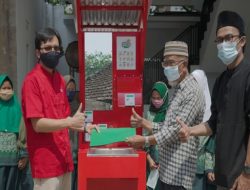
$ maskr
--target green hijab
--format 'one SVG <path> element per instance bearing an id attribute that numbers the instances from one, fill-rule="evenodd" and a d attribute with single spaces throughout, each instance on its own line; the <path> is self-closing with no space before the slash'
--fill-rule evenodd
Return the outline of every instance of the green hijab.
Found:
<path id="1" fill-rule="evenodd" d="M 150 98 L 150 106 L 149 111 L 154 113 L 156 114 L 154 118 L 153 122 L 161 122 L 165 121 L 166 113 L 166 111 L 168 107 L 168 89 L 167 85 L 163 82 L 159 81 L 154 84 L 151 92 L 151 96 L 153 91 L 157 91 L 159 94 L 161 98 L 163 98 L 164 103 L 163 104 L 159 109 L 155 108 L 151 101 L 151 97 Z"/>
<path id="2" fill-rule="evenodd" d="M 21 119 L 21 107 L 17 98 L 14 94 L 11 99 L 7 101 L 1 100 L 0 98 L 0 132 L 11 132 L 18 133 Z M 10 79 L 7 75 L 3 74 L 4 75 L 0 75 L 0 87 L 1 87 L 6 79 L 10 81 L 11 81 Z"/>
<path id="3" fill-rule="evenodd" d="M 206 151 L 210 153 L 215 154 L 215 139 L 216 139 L 215 135 L 211 135 L 213 136 L 210 136 L 208 140 L 204 146 Z"/>

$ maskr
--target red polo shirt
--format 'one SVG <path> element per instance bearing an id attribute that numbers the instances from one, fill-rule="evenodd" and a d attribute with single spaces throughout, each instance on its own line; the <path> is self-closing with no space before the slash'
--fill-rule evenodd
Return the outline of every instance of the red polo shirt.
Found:
<path id="1" fill-rule="evenodd" d="M 32 174 L 33 178 L 47 178 L 59 176 L 65 173 L 73 170 L 73 164 L 69 138 L 68 129 L 64 129 L 53 132 L 43 133 L 38 133 L 34 131 L 30 118 L 44 118 L 59 119 L 66 118 L 70 113 L 70 109 L 66 94 L 65 84 L 61 75 L 56 71 L 52 74 L 43 69 L 40 64 L 37 64 L 35 68 L 26 76 L 22 89 L 22 108 L 27 131 L 27 145 L 30 159 Z"/>

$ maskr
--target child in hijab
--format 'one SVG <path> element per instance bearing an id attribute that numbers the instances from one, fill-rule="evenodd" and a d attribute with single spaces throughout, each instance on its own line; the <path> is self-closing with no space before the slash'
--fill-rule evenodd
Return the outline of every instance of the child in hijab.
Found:
<path id="1" fill-rule="evenodd" d="M 17 167 L 18 160 L 17 139 L 22 116 L 20 104 L 15 94 L 14 93 L 13 86 L 12 82 L 8 76 L 3 73 L 0 77 L 0 180 L 0 189 L 7 190 L 12 190 L 16 189 L 17 180 L 18 174 L 18 165 Z"/>
<path id="2" fill-rule="evenodd" d="M 215 138 L 214 136 L 209 137 L 209 136 L 205 137 L 201 136 L 200 138 L 199 136 L 199 145 L 197 157 L 197 167 L 195 179 L 193 185 L 193 190 L 212 190 L 216 189 L 216 186 L 212 184 L 215 179 L 213 171 L 214 164 Z M 210 118 L 211 114 L 210 105 L 211 107 L 211 98 L 208 85 L 207 78 L 203 70 L 196 70 L 191 73 L 191 74 L 195 79 L 199 85 L 200 89 L 203 91 L 205 99 L 206 104 L 205 105 L 205 112 L 203 118 L 203 122 L 207 121 Z"/>
<path id="3" fill-rule="evenodd" d="M 167 85 L 163 82 L 159 81 L 154 84 L 151 92 L 150 101 L 150 107 L 148 112 L 147 113 L 147 118 L 149 121 L 156 122 L 156 123 L 163 122 L 165 121 L 166 113 L 168 106 L 168 89 Z M 158 150 L 157 145 L 155 145 L 146 148 L 147 154 L 147 178 L 149 175 L 151 170 L 156 169 L 158 169 L 159 165 L 157 164 L 159 163 L 158 158 Z M 157 184 L 155 188 L 155 190 L 159 189 L 158 181 Z M 147 189 L 152 189 L 149 187 L 147 187 Z"/>
<path id="4" fill-rule="evenodd" d="M 19 134 L 17 144 L 19 158 L 18 165 L 19 172 L 18 173 L 18 180 L 17 185 L 18 189 L 16 190 L 33 190 L 34 185 L 32 176 L 31 171 L 30 165 L 28 152 L 27 148 L 26 137 L 26 130 L 23 119 L 22 117 L 19 132 Z"/>

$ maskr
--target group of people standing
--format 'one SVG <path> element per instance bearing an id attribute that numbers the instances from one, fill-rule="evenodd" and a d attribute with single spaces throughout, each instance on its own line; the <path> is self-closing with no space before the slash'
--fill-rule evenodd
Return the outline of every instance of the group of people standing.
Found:
<path id="1" fill-rule="evenodd" d="M 207 137 L 203 136 L 199 138 L 199 143 L 197 157 L 197 162 L 195 178 L 193 182 L 192 189 L 195 190 L 213 190 L 217 188 L 214 184 L 214 174 L 213 170 L 214 166 L 214 161 L 215 141 L 214 136 Z M 167 116 L 166 114 L 169 104 L 169 98 L 168 89 L 167 85 L 163 82 L 156 82 L 153 86 L 151 93 L 149 111 L 147 112 L 146 119 L 152 122 L 159 123 L 164 122 Z M 203 70 L 194 70 L 190 75 L 195 79 L 203 93 L 205 98 L 205 109 L 203 117 L 203 121 L 207 121 L 211 115 L 210 107 L 211 105 L 211 99 L 208 84 L 207 78 Z M 151 171 L 159 168 L 159 154 L 157 145 L 152 145 L 145 148 L 147 155 L 147 179 Z M 154 189 L 155 190 L 159 190 L 159 179 Z M 146 136 L 149 134 L 146 132 L 142 135 Z M 146 188 L 149 190 L 152 190 L 151 186 Z"/>
<path id="2" fill-rule="evenodd" d="M 26 189 L 29 190 L 33 189 L 33 182 L 32 178 L 28 159 L 28 155 L 26 147 L 25 128 L 22 116 L 21 107 L 18 99 L 14 93 L 14 89 L 13 84 L 10 78 L 7 75 L 3 74 L 0 77 L 0 111 L 1 115 L 0 122 L 0 173 L 1 177 L 0 184 L 0 188 L 6 190 L 22 190 Z"/>
<path id="3" fill-rule="evenodd" d="M 33 180 L 30 168 L 29 159 L 29 155 L 27 150 L 26 137 L 26 131 L 24 121 L 22 115 L 21 106 L 18 99 L 14 93 L 13 84 L 11 80 L 7 75 L 3 74 L 4 75 L 0 75 L 0 109 L 1 113 L 0 126 L 0 174 L 2 177 L 0 181 L 0 185 L 1 189 L 8 190 L 33 190 L 34 186 Z M 81 103 L 75 98 L 76 94 L 76 84 L 73 78 L 68 75 L 64 77 L 65 82 L 66 86 L 66 90 L 69 103 L 74 114 Z M 77 133 L 73 131 L 70 131 L 70 136 L 72 151 L 74 166 L 74 170 L 72 173 L 72 190 L 77 190 L 77 148 L 78 142 Z"/>
<path id="4" fill-rule="evenodd" d="M 32 189 L 41 190 L 47 189 L 64 190 L 70 190 L 72 181 L 72 189 L 76 187 L 76 183 L 77 176 L 73 174 L 73 181 L 71 178 L 71 173 L 76 165 L 76 149 L 73 147 L 74 162 L 73 163 L 69 134 L 69 129 L 73 131 L 85 131 L 90 132 L 91 129 L 97 127 L 93 125 L 88 125 L 84 127 L 85 115 L 82 111 L 82 106 L 78 103 L 77 108 L 74 100 L 75 86 L 75 82 L 72 78 L 67 81 L 67 77 L 63 78 L 55 68 L 59 62 L 59 59 L 63 54 L 62 44 L 60 35 L 53 29 L 47 28 L 40 31 L 36 34 L 35 42 L 37 62 L 36 66 L 25 78 L 22 89 L 22 103 L 21 105 L 14 94 L 13 85 L 9 77 L 5 75 L 1 75 L 0 88 L 0 109 L 1 115 L 0 124 L 1 128 L 0 133 L 1 136 L 0 141 L 0 172 L 3 177 L 0 181 L 0 188 L 7 190 L 25 189 L 26 190 Z M 76 135 L 72 133 L 72 144 L 77 145 L 77 140 Z M 71 107 L 75 112 L 71 114 L 70 107 L 71 102 Z M 30 185 L 21 187 L 22 184 Z"/>
<path id="5" fill-rule="evenodd" d="M 134 111 L 131 117 L 131 122 L 132 126 L 142 127 L 149 134 L 146 136 L 137 135 L 129 138 L 127 141 L 130 146 L 137 148 L 153 145 L 157 145 L 159 154 L 159 185 L 161 190 L 177 190 L 206 189 L 215 188 L 219 190 L 250 190 L 250 110 L 249 106 L 250 98 L 250 64 L 244 56 L 244 52 L 246 44 L 245 27 L 244 21 L 238 13 L 231 11 L 223 11 L 218 15 L 215 44 L 217 45 L 218 57 L 227 69 L 218 77 L 213 88 L 211 100 L 211 105 L 207 107 L 210 102 L 205 100 L 206 96 L 202 90 L 206 85 L 199 86 L 201 80 L 196 78 L 196 74 L 192 75 L 188 73 L 188 47 L 185 42 L 175 41 L 170 41 L 165 44 L 164 58 L 162 65 L 169 84 L 174 90 L 172 97 L 170 99 L 164 122 L 153 122 L 143 118 Z M 217 185 L 213 186 L 204 185 L 204 175 L 206 182 Z M 204 114 L 206 111 L 211 112 L 206 119 Z M 216 160 L 207 165 L 208 160 Z M 203 136 L 210 136 L 208 139 Z"/>

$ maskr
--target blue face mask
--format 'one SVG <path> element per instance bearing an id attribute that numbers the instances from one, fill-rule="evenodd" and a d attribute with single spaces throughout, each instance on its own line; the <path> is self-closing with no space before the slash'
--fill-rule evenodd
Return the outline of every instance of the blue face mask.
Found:
<path id="1" fill-rule="evenodd" d="M 72 102 L 76 93 L 75 91 L 67 91 L 67 95 L 69 103 L 70 102 Z"/>
<path id="2" fill-rule="evenodd" d="M 232 63 L 236 58 L 238 54 L 237 48 L 235 47 L 237 47 L 237 43 L 235 42 L 224 42 L 217 45 L 218 52 L 218 56 L 225 65 L 228 65 Z"/>
<path id="3" fill-rule="evenodd" d="M 180 75 L 178 67 L 180 65 L 175 65 L 177 66 L 168 66 L 164 68 L 164 73 L 168 80 L 169 81 L 171 82 L 176 80 L 180 78 Z"/>

